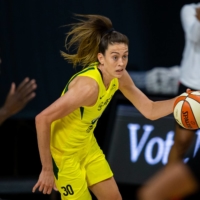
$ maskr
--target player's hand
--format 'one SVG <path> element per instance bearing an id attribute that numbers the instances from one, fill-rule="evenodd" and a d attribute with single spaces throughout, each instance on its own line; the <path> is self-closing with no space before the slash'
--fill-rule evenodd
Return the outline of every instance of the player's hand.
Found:
<path id="1" fill-rule="evenodd" d="M 200 7 L 197 7 L 196 10 L 196 17 L 200 22 Z"/>
<path id="2" fill-rule="evenodd" d="M 8 116 L 14 115 L 15 114 L 24 108 L 29 101 L 33 99 L 36 95 L 35 92 L 34 92 L 37 87 L 36 81 L 34 79 L 30 80 L 29 78 L 25 78 L 19 85 L 16 89 L 16 87 L 15 83 L 12 83 L 11 86 L 10 90 L 7 96 L 3 107 L 6 111 Z"/>
<path id="3" fill-rule="evenodd" d="M 52 189 L 57 190 L 56 186 L 55 185 L 54 179 L 54 175 L 52 170 L 48 171 L 46 171 L 42 170 L 40 174 L 39 178 L 37 182 L 34 186 L 32 190 L 32 192 L 35 192 L 37 189 L 44 194 L 50 194 L 52 191 Z"/>
<path id="4" fill-rule="evenodd" d="M 186 91 L 187 93 L 191 93 L 193 91 L 191 89 L 187 88 Z"/>

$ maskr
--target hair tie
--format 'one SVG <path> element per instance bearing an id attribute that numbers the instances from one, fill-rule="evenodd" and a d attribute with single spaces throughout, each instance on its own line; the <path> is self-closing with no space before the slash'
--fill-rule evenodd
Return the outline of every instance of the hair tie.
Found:
<path id="1" fill-rule="evenodd" d="M 116 29 L 113 28 L 111 28 L 105 32 L 104 33 L 103 35 L 105 35 L 114 31 Z"/>

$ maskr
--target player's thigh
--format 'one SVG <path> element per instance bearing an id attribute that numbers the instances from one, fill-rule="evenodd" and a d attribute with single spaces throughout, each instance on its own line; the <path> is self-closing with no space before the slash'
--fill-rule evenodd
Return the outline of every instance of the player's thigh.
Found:
<path id="1" fill-rule="evenodd" d="M 195 130 L 190 130 L 182 128 L 181 126 L 176 123 L 175 128 L 175 134 L 174 139 L 175 143 L 177 143 L 181 145 L 190 145 L 195 135 Z"/>
<path id="2" fill-rule="evenodd" d="M 92 199 L 88 187 L 86 179 L 86 174 L 84 170 L 82 168 L 81 170 L 80 163 L 74 158 L 70 158 L 72 159 L 64 159 L 66 160 L 62 161 L 62 164 L 58 172 L 57 178 L 55 178 L 55 183 L 57 188 L 61 195 L 61 199 L 64 200 L 90 200 Z"/>
<path id="3" fill-rule="evenodd" d="M 184 197 L 187 195 L 192 193 L 195 189 L 196 188 L 194 180 L 190 172 L 186 166 L 181 162 L 177 162 L 170 165 L 162 169 L 146 182 L 146 184 L 138 191 L 139 199 L 147 199 L 151 200 L 158 199 L 170 199 L 174 197 Z"/>
<path id="4" fill-rule="evenodd" d="M 59 180 L 56 180 L 56 186 L 60 193 L 61 197 L 62 200 L 92 200 L 90 193 L 88 189 L 86 181 L 82 179 L 70 179 L 66 177 L 63 177 L 59 176 Z"/>
<path id="5" fill-rule="evenodd" d="M 86 166 L 86 170 L 87 174 L 86 175 L 88 184 L 90 189 L 97 198 L 99 200 L 121 200 L 121 196 L 118 189 L 117 185 L 113 177 L 113 174 L 111 169 L 106 159 L 104 154 L 97 144 L 93 144 L 93 145 L 90 152 L 88 156 L 88 163 Z"/>
<path id="6" fill-rule="evenodd" d="M 111 178 L 104 180 L 89 187 L 92 192 L 97 198 L 99 200 L 121 200 L 122 198 L 117 185 L 115 180 L 112 176 Z"/>
<path id="7" fill-rule="evenodd" d="M 113 173 L 107 161 L 103 152 L 100 148 L 97 143 L 94 143 L 91 147 L 89 152 L 88 153 L 87 158 L 85 164 L 86 176 L 87 182 L 89 186 L 93 185 L 109 178 L 113 177 Z"/>

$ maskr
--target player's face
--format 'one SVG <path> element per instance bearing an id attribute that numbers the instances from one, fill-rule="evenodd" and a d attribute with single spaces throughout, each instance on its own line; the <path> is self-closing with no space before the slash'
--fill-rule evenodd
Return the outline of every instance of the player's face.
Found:
<path id="1" fill-rule="evenodd" d="M 109 45 L 107 50 L 106 50 L 105 54 L 102 59 L 104 60 L 102 61 L 105 69 L 112 77 L 120 78 L 122 76 L 125 69 L 127 65 L 128 61 L 128 47 L 126 44 L 122 43 L 116 43 L 112 45 Z"/>

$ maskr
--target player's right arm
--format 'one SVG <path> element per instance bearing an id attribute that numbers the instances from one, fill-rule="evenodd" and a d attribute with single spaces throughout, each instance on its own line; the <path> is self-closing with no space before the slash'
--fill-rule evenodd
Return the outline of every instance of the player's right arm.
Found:
<path id="1" fill-rule="evenodd" d="M 90 106 L 94 105 L 98 97 L 98 85 L 95 80 L 87 77 L 77 77 L 70 83 L 69 88 L 67 92 L 48 107 L 36 116 L 35 120 L 36 126 L 38 145 L 40 157 L 42 165 L 42 170 L 39 177 L 38 181 L 33 188 L 33 193 L 38 189 L 45 194 L 50 194 L 54 185 L 54 176 L 53 171 L 52 160 L 50 150 L 50 127 L 52 122 L 67 115 L 72 112 L 78 108 L 82 106 Z"/>

